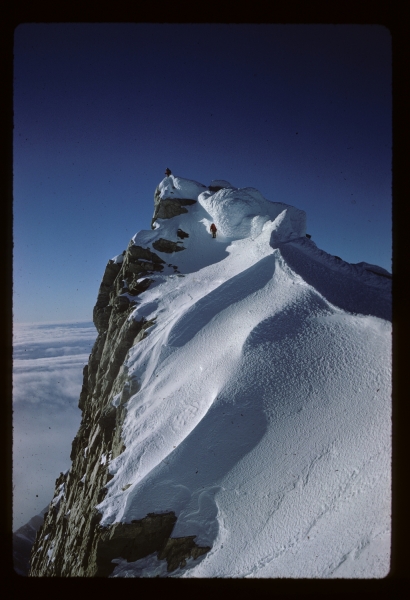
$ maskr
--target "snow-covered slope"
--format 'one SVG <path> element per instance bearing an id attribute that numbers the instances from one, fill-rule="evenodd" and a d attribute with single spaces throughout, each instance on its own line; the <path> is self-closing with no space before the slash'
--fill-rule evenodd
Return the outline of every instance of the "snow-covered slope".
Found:
<path id="1" fill-rule="evenodd" d="M 123 433 L 126 450 L 111 463 L 107 497 L 98 508 L 103 512 L 102 524 L 143 518 L 148 512 L 175 510 L 178 520 L 172 536 L 197 535 L 197 543 L 213 547 L 198 565 L 189 565 L 183 576 L 218 577 L 278 577 L 383 576 L 388 572 L 390 512 L 390 303 L 389 280 L 320 252 L 305 236 L 305 213 L 292 207 L 267 201 L 255 189 L 223 189 L 215 193 L 203 192 L 190 212 L 160 223 L 155 232 L 139 232 L 133 242 L 150 247 L 157 238 L 176 239 L 177 228 L 190 234 L 183 242 L 186 250 L 173 257 L 183 277 L 178 274 L 156 276 L 156 284 L 140 296 L 132 318 L 158 319 L 146 338 L 130 350 L 126 363 L 130 375 L 140 383 L 140 390 L 129 400 Z M 163 571 L 160 562 L 152 558 L 147 567 L 145 559 L 132 565 L 122 562 L 113 575 L 153 574 Z M 220 232 L 214 241 L 207 231 L 212 220 Z M 177 190 L 185 192 L 183 179 L 175 178 Z M 192 197 L 192 182 L 186 182 L 187 197 Z"/>
<path id="2" fill-rule="evenodd" d="M 114 385 L 110 404 L 126 409 L 121 431 L 123 452 L 100 457 L 110 474 L 97 509 L 101 515 L 100 528 L 141 522 L 146 516 L 174 513 L 177 519 L 170 538 L 192 538 L 205 552 L 181 562 L 172 570 L 159 551 L 152 552 L 136 560 L 115 554 L 113 577 L 384 577 L 389 570 L 390 542 L 391 376 L 391 318 L 390 275 L 381 268 L 363 263 L 351 265 L 320 250 L 306 235 L 306 214 L 295 207 L 267 200 L 254 188 L 238 189 L 219 179 L 209 186 L 170 175 L 157 187 L 156 201 L 194 201 L 170 219 L 156 218 L 152 230 L 136 233 L 133 246 L 146 249 L 163 259 L 164 270 L 150 273 L 150 286 L 137 296 L 129 291 L 130 281 L 122 281 L 122 302 L 132 302 L 127 321 L 147 324 L 146 333 L 128 351 L 122 367 L 132 391 L 124 405 L 123 388 Z M 214 240 L 208 229 L 213 221 L 219 230 Z M 118 268 L 123 259 L 121 254 L 113 259 Z"/>

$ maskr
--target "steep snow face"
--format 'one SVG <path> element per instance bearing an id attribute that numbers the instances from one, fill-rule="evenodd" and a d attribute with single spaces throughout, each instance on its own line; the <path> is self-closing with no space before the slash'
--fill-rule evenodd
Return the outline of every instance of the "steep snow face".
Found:
<path id="1" fill-rule="evenodd" d="M 161 274 L 152 275 L 153 285 L 138 297 L 138 305 L 129 318 L 156 320 L 147 337 L 131 348 L 125 362 L 130 377 L 139 382 L 139 390 L 129 399 L 122 434 L 126 450 L 108 465 L 113 479 L 107 484 L 108 494 L 98 507 L 102 514 L 101 525 L 143 518 L 148 513 L 174 511 L 178 518 L 172 537 L 195 536 L 198 544 L 212 546 L 211 552 L 170 574 L 175 577 L 383 577 L 389 571 L 391 422 L 391 368 L 390 281 L 383 275 L 362 265 L 350 265 L 321 251 L 305 236 L 305 212 L 281 203 L 271 203 L 253 188 L 200 192 L 202 184 L 172 177 L 179 182 L 178 194 L 199 198 L 186 214 L 158 222 L 157 230 L 138 232 L 133 243 L 151 248 L 159 238 L 177 241 L 178 228 L 190 235 L 182 241 L 185 250 L 172 254 L 157 252 L 169 265 L 177 265 L 179 273 L 167 266 Z M 118 557 L 114 577 L 169 575 L 163 563 L 153 555 L 130 564 Z M 208 234 L 211 221 L 219 227 L 216 240 Z"/>

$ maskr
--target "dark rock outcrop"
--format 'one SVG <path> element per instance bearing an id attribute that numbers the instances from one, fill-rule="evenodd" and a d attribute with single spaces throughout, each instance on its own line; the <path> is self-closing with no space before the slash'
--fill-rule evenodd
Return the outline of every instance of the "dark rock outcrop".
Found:
<path id="1" fill-rule="evenodd" d="M 152 219 L 151 226 L 153 228 L 155 222 L 158 218 L 165 219 L 169 219 L 189 211 L 185 207 L 195 204 L 198 200 L 194 199 L 166 198 L 161 199 L 159 187 L 157 187 L 154 194 L 154 214 Z"/>
<path id="2" fill-rule="evenodd" d="M 181 246 L 182 242 L 175 242 L 162 238 L 157 239 L 152 245 L 157 251 L 165 253 L 171 253 L 180 251 L 185 250 L 185 247 Z"/>
<path id="3" fill-rule="evenodd" d="M 164 514 L 149 514 L 143 519 L 129 523 L 118 523 L 103 529 L 95 550 L 95 556 L 93 561 L 96 566 L 95 576 L 108 576 L 114 569 L 116 564 L 111 562 L 113 558 L 121 557 L 131 563 L 155 552 L 160 552 L 165 546 L 171 534 L 176 521 L 175 514 L 171 512 Z"/>
<path id="4" fill-rule="evenodd" d="M 112 259 L 108 262 L 99 290 L 96 304 L 93 311 L 93 319 L 99 335 L 108 330 L 112 312 L 128 314 L 129 310 L 134 308 L 132 300 L 121 294 L 127 293 L 132 296 L 136 296 L 146 290 L 152 282 L 150 278 L 145 276 L 163 270 L 164 261 L 156 254 L 148 249 L 136 246 L 131 241 L 123 256 L 122 263 L 115 263 Z"/>
<path id="5" fill-rule="evenodd" d="M 157 555 L 159 560 L 166 559 L 167 561 L 167 571 L 171 572 L 177 569 L 186 566 L 186 561 L 190 558 L 196 559 L 208 552 L 211 548 L 208 546 L 200 547 L 194 542 L 195 536 L 185 536 L 187 537 L 175 538 L 169 538 L 161 551 Z"/>

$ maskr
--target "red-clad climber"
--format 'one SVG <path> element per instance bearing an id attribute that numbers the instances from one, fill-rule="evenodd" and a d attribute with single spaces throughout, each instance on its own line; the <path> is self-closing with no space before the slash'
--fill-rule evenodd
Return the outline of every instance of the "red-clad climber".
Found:
<path id="1" fill-rule="evenodd" d="M 217 229 L 214 223 L 212 223 L 210 227 L 210 231 L 211 231 L 213 239 L 214 238 L 216 238 L 216 235 Z"/>

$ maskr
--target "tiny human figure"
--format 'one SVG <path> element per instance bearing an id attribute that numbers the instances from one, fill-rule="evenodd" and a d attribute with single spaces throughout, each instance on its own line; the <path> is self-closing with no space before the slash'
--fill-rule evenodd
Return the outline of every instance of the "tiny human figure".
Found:
<path id="1" fill-rule="evenodd" d="M 211 231 L 213 239 L 214 238 L 216 238 L 216 235 L 217 229 L 214 223 L 212 223 L 210 227 L 210 231 Z"/>
<path id="2" fill-rule="evenodd" d="M 168 168 L 166 168 L 165 173 L 165 174 L 168 178 L 171 174 L 171 170 Z"/>

